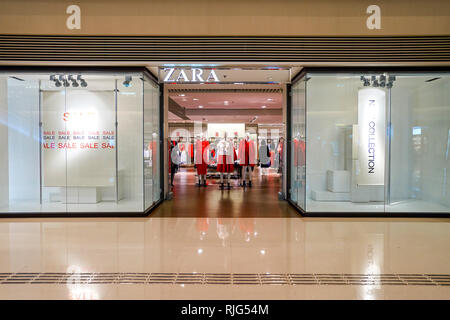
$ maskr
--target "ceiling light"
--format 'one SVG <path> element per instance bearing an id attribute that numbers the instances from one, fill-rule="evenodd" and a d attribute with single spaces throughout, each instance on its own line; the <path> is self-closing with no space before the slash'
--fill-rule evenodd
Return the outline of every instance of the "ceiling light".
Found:
<path id="1" fill-rule="evenodd" d="M 195 98 L 192 99 L 195 101 L 199 101 L 199 99 Z"/>
<path id="2" fill-rule="evenodd" d="M 205 107 L 203 105 L 199 105 L 199 106 L 197 107 L 201 109 Z"/>
<path id="3" fill-rule="evenodd" d="M 260 107 L 264 109 L 267 107 L 264 105 L 262 106 Z"/>
<path id="4" fill-rule="evenodd" d="M 132 76 L 126 76 L 125 79 L 124 83 L 123 81 L 123 86 L 128 87 L 130 87 L 131 86 Z"/>
<path id="5" fill-rule="evenodd" d="M 184 97 L 186 95 L 184 94 L 179 94 L 180 97 Z"/>
<path id="6" fill-rule="evenodd" d="M 224 105 L 229 105 L 230 101 L 224 101 Z"/>
<path id="7" fill-rule="evenodd" d="M 269 98 L 268 97 L 267 101 L 273 101 L 275 99 Z"/>

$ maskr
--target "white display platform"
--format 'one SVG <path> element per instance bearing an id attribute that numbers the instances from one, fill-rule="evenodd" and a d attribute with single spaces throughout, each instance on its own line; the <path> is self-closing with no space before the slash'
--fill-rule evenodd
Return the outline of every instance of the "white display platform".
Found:
<path id="1" fill-rule="evenodd" d="M 93 204 L 97 203 L 101 201 L 101 196 L 99 188 L 95 187 L 61 187 L 61 197 L 62 203 L 75 204 Z"/>
<path id="2" fill-rule="evenodd" d="M 316 201 L 350 201 L 352 195 L 348 192 L 339 192 L 321 191 L 317 191 L 313 190 L 312 192 L 311 190 L 311 198 Z"/>
<path id="3" fill-rule="evenodd" d="M 341 193 L 343 192 L 348 193 L 350 192 L 351 176 L 349 171 L 341 170 L 327 170 L 327 190 L 331 192 Z"/>
<path id="4" fill-rule="evenodd" d="M 352 190 L 351 195 L 352 193 L 351 201 L 354 202 L 360 203 L 361 202 L 380 202 L 380 201 L 384 202 L 384 185 L 356 185 Z"/>

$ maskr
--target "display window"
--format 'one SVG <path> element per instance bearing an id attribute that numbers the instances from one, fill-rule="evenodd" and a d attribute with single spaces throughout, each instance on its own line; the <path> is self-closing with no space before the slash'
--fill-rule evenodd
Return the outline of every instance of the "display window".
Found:
<path id="1" fill-rule="evenodd" d="M 317 73 L 311 72 L 303 75 L 292 87 L 292 100 L 290 114 L 290 163 L 289 200 L 306 213 L 346 213 L 357 215 L 361 213 L 380 214 L 438 213 L 448 214 L 450 210 L 450 181 L 448 174 L 450 167 L 449 151 L 450 145 L 450 77 L 449 73 L 404 73 L 396 72 L 360 73 Z"/>
<path id="2" fill-rule="evenodd" d="M 19 213 L 142 213 L 153 206 L 161 199 L 160 174 L 160 129 L 159 88 L 145 72 L 104 72 L 86 71 L 60 72 L 56 71 L 47 73 L 9 72 L 0 73 L 0 138 L 3 151 L 0 157 L 0 214 Z"/>

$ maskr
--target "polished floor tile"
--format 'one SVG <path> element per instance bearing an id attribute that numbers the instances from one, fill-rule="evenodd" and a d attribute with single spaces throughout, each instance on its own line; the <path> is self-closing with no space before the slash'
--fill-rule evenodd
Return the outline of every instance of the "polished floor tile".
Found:
<path id="1" fill-rule="evenodd" d="M 248 218 L 148 218 L 74 219 L 4 219 L 0 221 L 0 273 L 34 272 L 91 273 L 130 273 L 134 272 L 161 273 L 216 273 L 235 274 L 239 273 L 266 274 L 284 273 L 291 274 L 450 274 L 450 223 L 444 219 L 386 219 Z M 83 284 L 73 287 L 62 284 L 0 284 L 0 299 L 32 298 L 65 299 L 180 299 L 184 298 L 227 299 L 261 298 L 268 299 L 320 299 L 325 298 L 342 299 L 450 299 L 449 286 L 329 285 L 276 285 L 110 284 Z"/>
<path id="2" fill-rule="evenodd" d="M 260 299 L 450 299 L 450 220 L 442 218 L 423 219 L 403 218 L 303 218 L 285 202 L 278 200 L 279 178 L 276 174 L 256 175 L 254 188 L 243 190 L 235 181 L 233 190 L 218 191 L 218 185 L 212 180 L 207 188 L 195 188 L 193 172 L 178 175 L 174 190 L 174 200 L 163 203 L 151 216 L 143 218 L 74 218 L 0 219 L 0 299 Z M 222 284 L 211 283 L 210 277 L 222 277 Z M 167 282 L 154 281 L 155 276 L 166 278 Z"/>

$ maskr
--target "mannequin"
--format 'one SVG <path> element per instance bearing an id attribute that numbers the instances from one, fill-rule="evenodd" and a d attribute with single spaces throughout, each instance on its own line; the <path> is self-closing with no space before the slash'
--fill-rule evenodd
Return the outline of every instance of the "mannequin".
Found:
<path id="1" fill-rule="evenodd" d="M 297 133 L 293 140 L 293 153 L 294 157 L 293 161 L 296 168 L 296 181 L 295 183 L 297 188 L 299 188 L 303 186 L 303 168 L 305 164 L 305 144 L 304 140 L 301 135 L 299 131 Z"/>
<path id="2" fill-rule="evenodd" d="M 206 187 L 207 186 L 206 182 L 207 168 L 209 149 L 209 142 L 207 141 L 202 133 L 198 138 L 195 145 L 195 164 L 197 169 L 198 181 L 197 186 L 202 186 Z"/>
<path id="3" fill-rule="evenodd" d="M 227 132 L 225 130 L 222 140 L 218 144 L 217 149 L 218 147 L 218 155 L 217 159 L 218 161 L 217 170 L 220 174 L 220 189 L 224 189 L 224 174 L 226 174 L 227 180 L 227 188 L 231 190 L 230 181 L 230 175 L 234 170 L 234 160 L 237 159 L 233 144 L 228 138 Z"/>
<path id="4" fill-rule="evenodd" d="M 241 186 L 246 187 L 246 185 L 252 188 L 252 175 L 253 171 L 256 161 L 256 153 L 254 141 L 250 140 L 250 133 L 246 132 L 244 139 L 240 141 L 239 148 L 239 162 L 242 167 Z"/>

